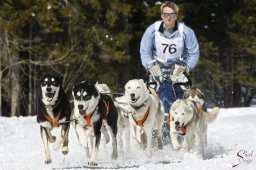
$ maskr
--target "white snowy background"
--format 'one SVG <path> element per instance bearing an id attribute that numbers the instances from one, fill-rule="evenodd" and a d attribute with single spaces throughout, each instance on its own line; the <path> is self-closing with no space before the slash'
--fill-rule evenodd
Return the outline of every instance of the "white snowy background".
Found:
<path id="1" fill-rule="evenodd" d="M 109 158 L 110 148 L 107 144 L 107 149 L 101 145 L 98 157 L 98 166 L 91 169 L 122 169 L 165 170 L 224 170 L 228 169 L 241 170 L 256 170 L 256 107 L 249 107 L 247 108 L 238 108 L 222 109 L 217 120 L 208 126 L 208 145 L 206 148 L 206 155 L 207 159 L 204 160 L 197 155 L 196 151 L 189 153 L 184 149 L 177 151 L 173 151 L 170 145 L 165 146 L 163 151 L 153 150 L 153 156 L 151 160 L 147 159 L 145 155 L 139 148 L 132 145 L 128 151 L 123 154 L 119 153 L 119 157 L 117 161 L 113 161 Z M 63 156 L 60 151 L 52 151 L 52 145 L 50 145 L 53 163 L 45 166 L 44 161 L 44 150 L 43 143 L 40 136 L 39 125 L 36 121 L 36 116 L 32 117 L 12 117 L 10 118 L 0 117 L 0 170 L 24 170 L 57 169 L 90 169 L 87 165 L 84 155 L 84 151 L 78 144 L 77 138 L 73 127 L 71 126 L 69 137 L 69 155 Z M 57 128 L 54 132 L 56 134 L 59 132 Z M 233 165 L 237 165 L 236 167 L 232 168 Z M 238 153 L 241 157 L 237 156 Z"/>

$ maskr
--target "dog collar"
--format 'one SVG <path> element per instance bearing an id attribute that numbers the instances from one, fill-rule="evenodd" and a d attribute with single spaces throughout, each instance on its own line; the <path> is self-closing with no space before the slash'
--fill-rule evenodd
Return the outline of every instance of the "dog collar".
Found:
<path id="1" fill-rule="evenodd" d="M 52 105 L 46 105 L 46 108 L 52 110 L 60 103 L 58 101 L 56 104 Z"/>

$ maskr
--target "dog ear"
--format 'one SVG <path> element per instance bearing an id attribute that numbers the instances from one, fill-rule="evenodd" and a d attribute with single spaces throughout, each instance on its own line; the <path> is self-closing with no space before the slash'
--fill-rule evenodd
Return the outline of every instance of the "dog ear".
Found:
<path id="1" fill-rule="evenodd" d="M 94 85 L 99 83 L 97 82 L 99 81 L 92 79 L 94 80 L 90 80 L 90 82 L 94 84 Z"/>
<path id="2" fill-rule="evenodd" d="M 146 84 L 143 79 L 139 79 L 140 82 L 142 86 L 146 96 L 144 97 L 148 98 L 149 94 L 149 91 Z"/>
<path id="3" fill-rule="evenodd" d="M 87 82 L 88 86 L 90 86 L 92 88 L 93 94 L 92 95 L 96 98 L 99 94 L 98 90 L 95 85 L 97 83 L 93 81 L 89 81 Z"/>
<path id="4" fill-rule="evenodd" d="M 198 97 L 203 99 L 204 101 L 205 99 L 205 97 L 203 93 L 200 89 L 197 88 L 196 90 L 198 91 Z"/>
<path id="5" fill-rule="evenodd" d="M 139 79 L 139 83 L 141 84 L 144 89 L 145 92 L 148 91 L 146 84 L 143 79 Z"/>
<path id="6" fill-rule="evenodd" d="M 59 81 L 60 85 L 61 86 L 62 86 L 63 80 L 61 76 L 57 75 L 54 76 L 57 81 Z"/>
<path id="7" fill-rule="evenodd" d="M 128 83 L 129 85 L 130 79 L 125 85 L 125 89 L 127 89 Z"/>
<path id="8" fill-rule="evenodd" d="M 188 91 L 190 90 L 188 90 L 184 93 L 183 98 L 186 99 L 189 97 Z"/>
<path id="9" fill-rule="evenodd" d="M 72 95 L 74 95 L 74 90 L 76 87 L 76 83 L 72 88 Z"/>

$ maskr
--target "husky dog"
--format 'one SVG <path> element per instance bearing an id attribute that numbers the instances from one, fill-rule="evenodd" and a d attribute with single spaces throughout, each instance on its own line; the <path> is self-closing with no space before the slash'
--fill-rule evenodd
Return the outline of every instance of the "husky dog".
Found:
<path id="1" fill-rule="evenodd" d="M 60 78 L 56 76 L 48 74 L 46 74 L 41 78 L 40 85 L 40 92 L 38 96 L 38 101 L 37 121 L 40 125 L 40 130 L 42 139 L 44 144 L 45 152 L 45 163 L 51 163 L 52 161 L 50 151 L 48 145 L 48 140 L 50 143 L 54 143 L 54 150 L 58 150 L 62 145 L 62 152 L 65 156 L 68 152 L 68 136 L 70 125 L 69 120 L 70 122 L 71 111 L 70 104 L 66 95 L 62 87 L 62 83 Z M 61 132 L 60 136 L 56 141 L 56 137 L 51 134 L 51 129 L 61 126 Z"/>
<path id="2" fill-rule="evenodd" d="M 164 121 L 163 105 L 162 104 L 156 93 L 152 88 L 150 92 L 147 88 L 146 85 L 142 79 L 134 79 L 128 81 L 125 86 L 125 96 L 130 108 L 129 110 L 133 110 L 131 114 L 129 114 L 129 119 L 133 135 L 135 134 L 136 128 L 140 128 L 142 133 L 145 138 L 146 135 L 146 145 L 147 143 L 146 150 L 147 156 L 150 157 L 152 156 L 151 146 L 152 138 L 152 133 L 153 129 L 157 130 L 157 134 L 158 148 L 161 149 L 163 148 L 162 141 L 161 142 L 162 136 L 162 129 Z"/>
<path id="3" fill-rule="evenodd" d="M 108 131 L 111 135 L 112 139 L 112 145 L 113 149 L 112 156 L 113 159 L 117 159 L 118 154 L 117 153 L 117 145 L 116 141 L 117 129 L 117 125 L 118 115 L 117 110 L 110 96 L 103 94 L 99 93 L 94 84 L 94 83 L 86 81 L 76 84 L 73 88 L 72 93 L 74 100 L 74 118 L 78 120 L 75 123 L 75 130 L 77 134 L 79 143 L 81 146 L 85 148 L 87 158 L 89 155 L 89 147 L 88 145 L 92 144 L 92 149 L 90 157 L 89 165 L 98 165 L 96 160 L 100 144 L 101 134 L 103 134 L 107 142 L 109 142 L 109 138 Z"/>
<path id="4" fill-rule="evenodd" d="M 117 139 L 119 147 L 122 150 L 120 151 L 124 151 L 124 142 L 125 140 L 126 148 L 127 149 L 129 149 L 130 143 L 130 132 L 129 127 L 130 129 L 129 123 L 129 119 L 128 115 L 129 113 L 128 104 L 126 100 L 125 96 L 119 96 L 121 97 L 116 97 L 112 100 L 114 100 L 114 103 L 118 111 L 118 128 Z M 111 91 L 107 84 L 95 82 L 97 83 L 95 85 L 98 91 L 103 94 L 106 94 L 112 97 Z"/>
<path id="5" fill-rule="evenodd" d="M 219 108 L 217 107 L 213 108 L 211 112 L 204 111 L 202 110 L 202 106 L 194 101 L 189 99 L 189 96 L 188 99 L 179 99 L 174 102 L 171 107 L 170 110 L 169 116 L 170 132 L 172 143 L 174 149 L 177 150 L 181 148 L 181 144 L 179 143 L 177 139 L 179 135 L 185 135 L 185 140 L 183 141 L 187 144 L 187 148 L 189 152 L 194 147 L 195 141 L 195 134 L 196 134 L 199 140 L 199 150 L 203 157 L 204 157 L 204 147 L 206 144 L 206 142 L 207 124 L 214 121 L 217 117 L 219 112 Z"/>
<path id="6" fill-rule="evenodd" d="M 193 87 L 189 88 L 191 89 L 186 90 L 183 96 L 184 99 L 190 99 L 188 100 L 194 101 L 194 104 L 195 102 L 197 108 L 200 109 L 204 110 L 202 111 L 207 111 L 207 108 L 204 95 L 201 91 L 200 89 Z M 199 109 L 198 112 L 201 112 Z"/>

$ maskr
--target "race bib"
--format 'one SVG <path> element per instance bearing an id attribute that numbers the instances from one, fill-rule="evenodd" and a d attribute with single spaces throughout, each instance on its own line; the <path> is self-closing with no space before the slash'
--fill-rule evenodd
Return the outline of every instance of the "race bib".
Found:
<path id="1" fill-rule="evenodd" d="M 174 32 L 172 36 L 172 38 L 167 38 L 165 37 L 158 31 L 161 24 L 161 21 L 159 21 L 155 23 L 155 40 L 156 50 L 156 54 L 155 58 L 159 61 L 163 63 L 170 64 L 174 61 L 181 58 L 184 46 L 183 37 L 183 28 L 184 24 L 179 24 L 179 30 Z"/>

